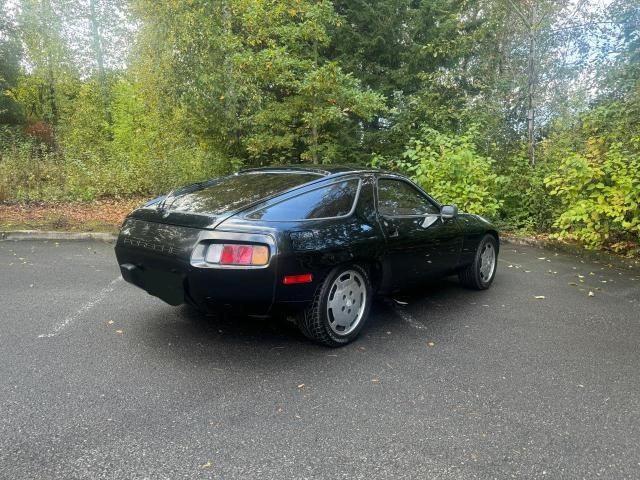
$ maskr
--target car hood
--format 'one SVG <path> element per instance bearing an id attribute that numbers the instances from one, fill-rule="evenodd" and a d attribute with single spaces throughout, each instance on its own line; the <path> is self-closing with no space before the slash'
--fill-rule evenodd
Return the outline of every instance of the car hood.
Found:
<path id="1" fill-rule="evenodd" d="M 201 228 L 213 228 L 230 216 L 284 192 L 321 178 L 318 174 L 306 172 L 246 172 L 187 186 L 155 199 L 131 213 L 129 217 L 143 220 L 182 226 Z"/>

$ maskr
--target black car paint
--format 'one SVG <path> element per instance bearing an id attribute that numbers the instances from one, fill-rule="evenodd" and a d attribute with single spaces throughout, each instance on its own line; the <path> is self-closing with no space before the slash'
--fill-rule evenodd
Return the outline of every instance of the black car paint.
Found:
<path id="1" fill-rule="evenodd" d="M 259 199 L 251 198 L 237 208 L 210 213 L 200 207 L 171 210 L 171 203 L 163 196 L 132 212 L 124 223 L 116 245 L 116 253 L 124 278 L 173 305 L 188 302 L 209 310 L 227 306 L 237 308 L 251 314 L 267 314 L 275 307 L 301 307 L 311 301 L 319 283 L 335 266 L 347 263 L 357 263 L 367 266 L 377 293 L 389 293 L 435 276 L 445 275 L 471 263 L 480 239 L 488 232 L 497 236 L 497 231 L 489 222 L 475 215 L 463 214 L 447 221 L 437 217 L 426 229 L 423 225 L 425 217 L 391 218 L 377 214 L 376 181 L 381 176 L 394 178 L 409 182 L 440 208 L 439 204 L 409 180 L 399 175 L 371 170 L 341 168 L 331 171 L 298 168 L 295 173 L 306 172 L 312 175 L 311 181 Z M 350 178 L 359 178 L 361 183 L 354 209 L 349 215 L 335 218 L 273 222 L 245 218 L 253 209 L 296 196 L 329 183 Z M 194 261 L 196 247 L 204 243 L 222 240 L 229 243 L 267 243 L 272 250 L 268 266 L 257 268 L 209 268 Z M 180 200 L 181 191 L 201 199 L 212 182 L 205 182 L 171 193 Z M 314 282 L 306 284 L 283 285 L 283 276 L 312 272 Z M 250 175 L 289 170 L 271 168 L 250 171 Z M 165 209 L 156 208 L 164 202 Z"/>

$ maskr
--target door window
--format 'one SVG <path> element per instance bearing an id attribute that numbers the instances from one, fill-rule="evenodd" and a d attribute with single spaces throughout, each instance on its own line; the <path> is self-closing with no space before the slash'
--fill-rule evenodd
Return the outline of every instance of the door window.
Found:
<path id="1" fill-rule="evenodd" d="M 309 219 L 319 219 L 345 216 L 350 213 L 357 197 L 359 183 L 358 179 L 353 179 L 335 183 L 325 187 L 319 188 L 272 205 L 268 207 L 259 209 L 247 215 L 247 218 L 268 221 L 295 221 Z"/>
<path id="2" fill-rule="evenodd" d="M 380 178 L 378 181 L 378 210 L 380 214 L 391 217 L 396 216 L 423 216 L 429 214 L 439 214 L 439 209 L 411 184 L 405 181 L 388 178 Z"/>

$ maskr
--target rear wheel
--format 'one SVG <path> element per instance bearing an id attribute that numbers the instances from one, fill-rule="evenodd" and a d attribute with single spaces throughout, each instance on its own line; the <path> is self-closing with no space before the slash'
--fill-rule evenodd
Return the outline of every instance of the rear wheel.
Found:
<path id="1" fill-rule="evenodd" d="M 478 246 L 473 262 L 458 274 L 460 281 L 465 287 L 481 290 L 489 288 L 495 276 L 497 261 L 497 255 L 498 251 L 496 237 L 487 233 Z"/>
<path id="2" fill-rule="evenodd" d="M 372 293 L 370 281 L 367 272 L 357 264 L 344 267 L 338 267 L 329 274 L 318 288 L 311 304 L 299 317 L 298 325 L 303 334 L 314 341 L 328 346 L 335 347 L 345 345 L 355 339 L 363 327 L 369 314 Z"/>

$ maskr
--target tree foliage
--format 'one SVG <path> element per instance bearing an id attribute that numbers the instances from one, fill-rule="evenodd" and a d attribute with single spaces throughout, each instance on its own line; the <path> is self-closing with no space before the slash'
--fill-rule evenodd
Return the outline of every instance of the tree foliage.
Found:
<path id="1" fill-rule="evenodd" d="M 473 127 L 463 135 L 453 136 L 447 135 L 425 126 L 419 136 L 411 139 L 399 162 L 386 166 L 405 171 L 428 192 L 443 203 L 455 204 L 466 211 L 495 217 L 500 206 L 500 201 L 496 198 L 498 177 L 493 170 L 493 160 L 480 154 L 474 143 L 474 138 L 478 131 Z M 384 165 L 385 162 L 378 158 L 376 163 Z"/>
<path id="2" fill-rule="evenodd" d="M 409 173 L 438 199 L 493 218 L 512 229 L 548 232 L 593 246 L 630 244 L 639 240 L 638 181 L 640 70 L 640 8 L 630 1 L 507 0 L 24 0 L 0 1 L 0 176 L 0 200 L 82 199 L 153 194 L 186 183 L 251 166 L 290 163 L 372 163 Z"/>

